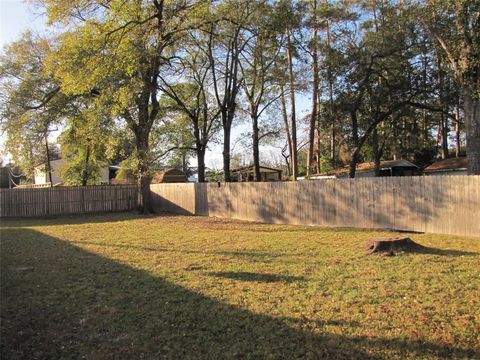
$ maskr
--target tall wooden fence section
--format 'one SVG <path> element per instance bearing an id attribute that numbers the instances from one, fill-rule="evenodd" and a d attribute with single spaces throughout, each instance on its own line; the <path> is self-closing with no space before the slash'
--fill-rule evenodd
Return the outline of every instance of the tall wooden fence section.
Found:
<path id="1" fill-rule="evenodd" d="M 34 188 L 0 189 L 0 217 L 32 217 L 71 214 L 103 212 L 107 212 L 126 211 L 135 209 L 136 203 L 136 187 L 131 185 L 124 186 L 96 186 L 74 187 Z"/>
<path id="2" fill-rule="evenodd" d="M 164 204 L 159 207 L 166 211 L 273 223 L 387 229 L 472 236 L 480 236 L 480 176 L 426 176 L 422 177 L 393 177 L 354 179 L 339 179 L 291 182 L 253 183 L 188 184 L 166 184 L 155 187 L 156 204 Z"/>
<path id="3" fill-rule="evenodd" d="M 150 185 L 152 200 L 152 204 L 155 211 L 160 212 L 167 212 L 177 214 L 197 214 L 198 212 L 195 207 L 196 203 L 195 198 L 197 190 L 196 184 L 190 183 L 166 183 L 164 184 L 154 184 Z"/>
<path id="4" fill-rule="evenodd" d="M 221 217 L 272 223 L 389 229 L 472 236 L 480 236 L 480 176 L 426 176 L 422 177 L 393 177 L 354 179 L 338 179 L 310 181 L 258 183 L 156 184 L 151 186 L 153 206 L 158 211 Z M 136 193 L 135 185 L 117 186 L 63 187 L 43 189 L 24 189 L 0 190 L 0 217 L 46 216 L 51 215 L 97 212 L 125 211 L 135 209 Z"/>

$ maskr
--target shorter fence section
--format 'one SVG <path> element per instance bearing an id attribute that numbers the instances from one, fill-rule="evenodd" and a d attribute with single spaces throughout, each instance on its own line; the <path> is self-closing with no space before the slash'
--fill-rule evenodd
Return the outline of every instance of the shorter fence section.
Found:
<path id="1" fill-rule="evenodd" d="M 189 215 L 196 214 L 195 205 L 196 184 L 190 183 L 169 183 L 167 184 L 151 184 L 150 187 L 153 208 L 157 212 L 164 212 Z"/>
<path id="2" fill-rule="evenodd" d="M 272 223 L 345 227 L 388 229 L 469 236 L 480 236 L 480 176 L 419 176 L 415 177 L 392 177 L 318 180 L 291 182 L 246 183 L 176 184 L 165 184 L 152 186 L 155 202 L 161 210 L 174 213 L 183 213 Z"/>
<path id="3" fill-rule="evenodd" d="M 57 215 L 104 212 L 110 212 L 127 211 L 135 209 L 136 205 L 137 191 L 135 185 L 126 185 L 124 186 L 97 186 L 75 187 L 33 188 L 0 189 L 0 217 L 35 217 Z"/>

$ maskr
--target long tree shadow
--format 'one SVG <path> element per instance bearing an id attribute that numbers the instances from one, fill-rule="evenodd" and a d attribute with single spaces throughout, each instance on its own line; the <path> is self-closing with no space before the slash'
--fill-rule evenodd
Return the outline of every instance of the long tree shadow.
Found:
<path id="1" fill-rule="evenodd" d="M 144 219 L 146 217 L 137 213 L 136 211 L 120 211 L 118 212 L 112 212 L 108 213 L 104 212 L 98 213 L 91 213 L 68 215 L 56 215 L 40 217 L 2 218 L 1 221 L 3 227 L 20 228 L 27 226 L 36 226 L 40 225 L 44 226 L 53 225 L 77 225 L 95 223 L 105 223 L 129 221 L 130 220 Z"/>
<path id="2" fill-rule="evenodd" d="M 1 249 L 1 357 L 23 359 L 138 359 L 142 358 L 193 359 L 252 359 L 267 358 L 290 359 L 301 358 L 324 359 L 380 359 L 385 357 L 385 352 L 394 352 L 399 357 L 406 354 L 422 357 L 436 356 L 442 358 L 480 356 L 472 350 L 450 347 L 434 343 L 396 339 L 357 337 L 327 333 L 317 333 L 302 329 L 300 319 L 276 318 L 251 312 L 206 296 L 152 275 L 145 271 L 133 268 L 73 246 L 69 243 L 29 229 L 10 228 L 2 230 Z M 342 319 L 331 320 L 342 325 Z"/>
<path id="3" fill-rule="evenodd" d="M 466 256 L 477 256 L 480 254 L 479 253 L 467 251 L 448 249 L 441 249 L 430 247 L 424 247 L 417 249 L 413 250 L 409 250 L 408 253 L 421 254 L 428 255 L 449 256 L 447 257 Z"/>

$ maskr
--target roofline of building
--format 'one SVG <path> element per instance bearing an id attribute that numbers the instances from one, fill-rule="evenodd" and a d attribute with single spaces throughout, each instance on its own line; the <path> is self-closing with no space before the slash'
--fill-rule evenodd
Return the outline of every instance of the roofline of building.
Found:
<path id="1" fill-rule="evenodd" d="M 424 169 L 424 173 L 441 172 L 461 171 L 467 171 L 467 168 L 456 168 L 438 169 L 426 169 L 428 168 Z"/>
<path id="2" fill-rule="evenodd" d="M 240 167 L 233 169 L 231 169 L 231 172 L 238 172 L 244 170 L 250 169 L 254 170 L 254 165 L 249 165 L 251 166 L 246 166 Z M 260 168 L 261 168 L 274 171 L 275 172 L 282 172 L 282 170 L 280 169 L 271 168 L 266 166 L 260 166 Z"/>

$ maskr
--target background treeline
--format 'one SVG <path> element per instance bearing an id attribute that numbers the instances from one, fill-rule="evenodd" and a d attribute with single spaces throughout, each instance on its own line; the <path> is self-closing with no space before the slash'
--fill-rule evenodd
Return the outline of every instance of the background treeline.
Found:
<path id="1" fill-rule="evenodd" d="M 0 63 L 2 128 L 6 135 L 6 149 L 27 175 L 33 177 L 34 166 L 49 160 L 49 133 L 59 128 L 62 132 L 58 140 L 63 156 L 69 159 L 68 177 L 72 183 L 85 184 L 94 182 L 102 162 L 120 163 L 135 174 L 140 188 L 139 208 L 147 213 L 150 209 L 148 190 L 153 171 L 161 160 L 185 166 L 189 157 L 197 158 L 199 181 L 205 181 L 205 156 L 207 148 L 215 143 L 223 145 L 223 176 L 225 181 L 231 181 L 232 128 L 241 122 L 249 124 L 247 147 L 252 155 L 256 179 L 260 179 L 261 144 L 276 143 L 293 181 L 302 171 L 308 175 L 325 171 L 344 164 L 350 164 L 350 176 L 354 178 L 356 163 L 369 160 L 379 165 L 381 159 L 406 158 L 425 165 L 437 158 L 468 154 L 470 174 L 480 174 L 480 108 L 479 104 L 480 34 L 480 5 L 478 0 L 420 0 L 416 1 L 356 0 L 263 1 L 249 0 L 208 1 L 204 0 L 103 0 L 42 0 L 41 5 L 55 29 L 47 38 L 28 33 L 4 49 Z M 306 117 L 297 112 L 299 97 L 309 99 L 311 105 Z"/>

